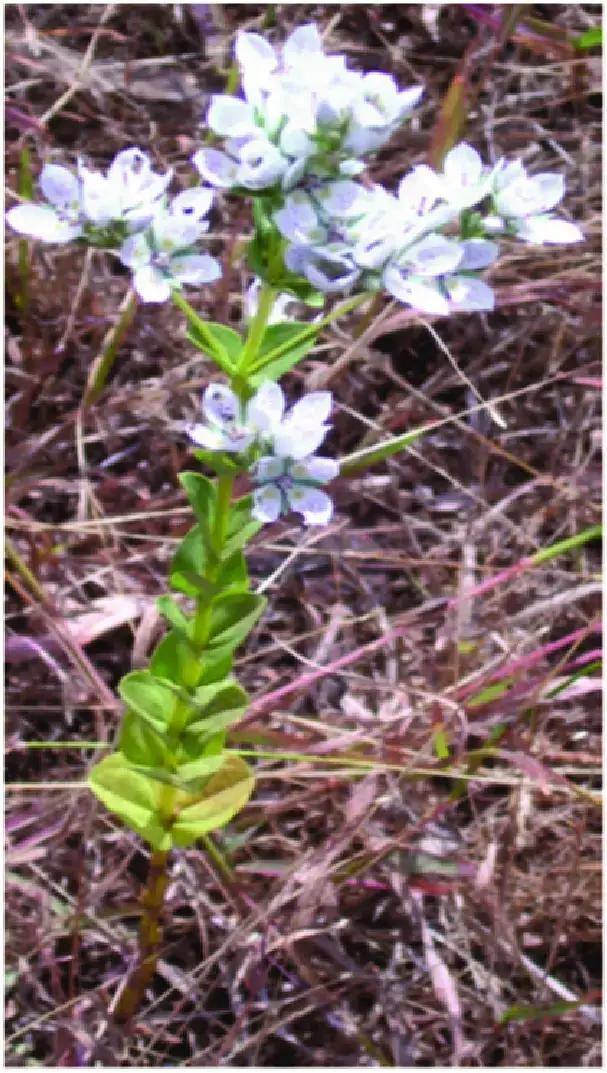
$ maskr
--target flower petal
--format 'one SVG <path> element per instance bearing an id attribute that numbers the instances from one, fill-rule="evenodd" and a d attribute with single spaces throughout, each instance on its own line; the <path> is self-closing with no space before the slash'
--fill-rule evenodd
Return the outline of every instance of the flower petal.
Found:
<path id="1" fill-rule="evenodd" d="M 256 73 L 260 70 L 267 74 L 275 69 L 278 61 L 273 48 L 264 37 L 256 33 L 239 31 L 236 37 L 235 54 L 238 64 L 243 68 L 252 67 Z"/>
<path id="2" fill-rule="evenodd" d="M 320 456 L 312 456 L 293 462 L 289 467 L 289 475 L 297 482 L 305 482 L 309 481 L 320 484 L 328 483 L 338 476 L 340 467 L 334 459 Z"/>
<path id="3" fill-rule="evenodd" d="M 225 153 L 216 149 L 200 149 L 192 158 L 192 162 L 203 179 L 215 186 L 228 188 L 234 185 L 237 179 L 238 171 L 238 164 Z"/>
<path id="4" fill-rule="evenodd" d="M 573 223 L 550 216 L 539 215 L 522 220 L 517 224 L 516 231 L 517 236 L 528 242 L 538 244 L 569 244 L 586 240 L 583 232 Z"/>
<path id="5" fill-rule="evenodd" d="M 406 251 L 406 260 L 411 263 L 413 274 L 417 275 L 434 277 L 453 272 L 459 265 L 462 259 L 462 249 L 461 245 L 440 235 L 429 235 Z"/>
<path id="6" fill-rule="evenodd" d="M 219 383 L 212 383 L 205 389 L 202 399 L 202 411 L 207 420 L 221 428 L 228 428 L 235 425 L 240 415 L 240 404 L 238 398 L 227 385 Z"/>
<path id="7" fill-rule="evenodd" d="M 364 210 L 368 198 L 367 191 L 356 182 L 349 180 L 340 180 L 327 184 L 314 193 L 327 215 L 344 219 L 360 215 Z"/>
<path id="8" fill-rule="evenodd" d="M 322 41 L 315 23 L 308 23 L 299 27 L 290 34 L 283 45 L 282 52 L 284 67 L 301 67 L 302 63 L 317 62 L 320 58 L 324 59 Z"/>
<path id="9" fill-rule="evenodd" d="M 201 186 L 186 190 L 174 197 L 170 205 L 170 212 L 176 216 L 181 216 L 191 222 L 202 223 L 211 208 L 214 192 L 208 187 Z"/>
<path id="10" fill-rule="evenodd" d="M 253 190 L 261 190 L 274 185 L 283 174 L 288 162 L 274 145 L 262 138 L 258 138 L 248 141 L 239 152 L 240 165 L 238 172 L 238 184 Z"/>
<path id="11" fill-rule="evenodd" d="M 82 225 L 69 223 L 59 218 L 55 210 L 49 206 L 28 203 L 12 207 L 6 214 L 6 219 L 9 225 L 20 234 L 49 243 L 64 244 L 78 237 L 82 231 Z"/>
<path id="12" fill-rule="evenodd" d="M 463 250 L 463 257 L 458 266 L 458 271 L 463 270 L 474 271 L 486 267 L 494 261 L 499 254 L 499 247 L 496 243 L 483 239 L 469 239 L 462 242 L 461 246 Z"/>
<path id="13" fill-rule="evenodd" d="M 317 213 L 311 200 L 303 191 L 297 191 L 286 198 L 284 206 L 273 215 L 273 219 L 281 234 L 291 242 L 302 244 L 317 242 L 322 242 L 326 235 L 326 230 L 319 221 Z"/>
<path id="14" fill-rule="evenodd" d="M 477 185 L 480 181 L 483 168 L 481 157 L 473 147 L 463 141 L 447 153 L 443 166 L 443 172 L 448 184 L 454 187 Z"/>
<path id="15" fill-rule="evenodd" d="M 175 256 L 171 259 L 170 268 L 172 274 L 179 282 L 189 284 L 210 283 L 220 278 L 222 274 L 221 266 L 217 260 L 210 255 L 202 254 L 184 254 Z"/>
<path id="16" fill-rule="evenodd" d="M 495 295 L 491 287 L 484 281 L 473 277 L 455 276 L 445 281 L 445 285 L 449 294 L 451 310 L 456 312 L 493 311 L 495 307 Z"/>
<path id="17" fill-rule="evenodd" d="M 265 456 L 258 459 L 255 465 L 253 475 L 254 480 L 258 483 L 263 484 L 275 482 L 285 474 L 286 468 L 284 460 L 273 456 Z"/>
<path id="18" fill-rule="evenodd" d="M 333 503 L 330 497 L 320 489 L 296 485 L 287 490 L 286 495 L 291 508 L 302 515 L 307 525 L 326 525 L 330 520 L 333 513 Z"/>
<path id="19" fill-rule="evenodd" d="M 254 111 L 251 105 L 242 99 L 229 95 L 221 94 L 212 96 L 207 118 L 207 124 L 214 132 L 220 135 L 227 135 L 234 137 L 255 135 L 259 130 L 255 123 Z"/>
<path id="20" fill-rule="evenodd" d="M 145 265 L 135 270 L 133 278 L 133 284 L 142 301 L 146 302 L 161 303 L 166 301 L 170 298 L 171 290 L 170 282 L 164 275 L 151 265 Z"/>
<path id="21" fill-rule="evenodd" d="M 149 264 L 152 258 L 152 252 L 146 237 L 141 233 L 128 237 L 119 249 L 119 258 L 122 264 L 128 267 L 136 269 L 141 268 Z"/>
<path id="22" fill-rule="evenodd" d="M 252 516 L 257 520 L 266 523 L 271 523 L 277 520 L 281 513 L 282 507 L 282 495 L 279 489 L 273 484 L 267 484 L 260 488 L 255 489 L 253 493 L 253 501 Z"/>
<path id="23" fill-rule="evenodd" d="M 300 425 L 311 426 L 317 426 L 327 421 L 333 406 L 333 397 L 331 391 L 318 391 L 307 394 L 293 406 L 289 414 L 289 419 Z"/>
<path id="24" fill-rule="evenodd" d="M 421 312 L 447 315 L 449 311 L 449 305 L 447 300 L 440 292 L 437 287 L 426 281 L 413 276 L 403 276 L 402 272 L 394 265 L 388 265 L 384 271 L 383 280 L 385 287 L 394 297 Z"/>
<path id="25" fill-rule="evenodd" d="M 44 167 L 39 178 L 39 184 L 44 197 L 59 210 L 66 211 L 73 215 L 77 214 L 80 202 L 80 185 L 75 175 L 63 166 L 50 164 Z"/>
<path id="26" fill-rule="evenodd" d="M 203 424 L 191 426 L 185 430 L 194 443 L 203 448 L 212 451 L 216 451 L 222 449 L 223 443 L 223 433 L 218 429 L 213 429 Z"/>
<path id="27" fill-rule="evenodd" d="M 280 425 L 284 412 L 285 402 L 282 390 L 278 383 L 271 381 L 266 381 L 255 395 L 248 403 L 246 407 L 246 422 L 247 426 L 263 434 L 271 435 Z"/>

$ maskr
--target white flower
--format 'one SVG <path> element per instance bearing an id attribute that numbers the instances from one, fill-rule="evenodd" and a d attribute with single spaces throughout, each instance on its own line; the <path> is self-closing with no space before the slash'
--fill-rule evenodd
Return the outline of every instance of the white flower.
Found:
<path id="1" fill-rule="evenodd" d="M 204 187 L 185 191 L 175 197 L 169 209 L 156 216 L 148 230 L 129 237 L 123 244 L 119 252 L 120 259 L 123 264 L 133 269 L 133 285 L 144 302 L 164 302 L 170 297 L 171 289 L 182 284 L 196 284 L 213 282 L 221 276 L 221 266 L 212 256 L 192 252 L 192 246 L 208 229 L 208 222 L 205 218 L 212 202 L 212 192 Z"/>
<path id="2" fill-rule="evenodd" d="M 45 165 L 38 183 L 49 205 L 22 204 L 8 211 L 6 221 L 20 233 L 49 242 L 64 243 L 83 235 L 87 237 L 87 228 L 102 229 L 121 222 L 130 233 L 146 228 L 161 209 L 164 195 L 172 175 L 172 171 L 162 174 L 153 172 L 149 157 L 138 148 L 129 148 L 117 154 L 106 175 L 89 169 L 79 160 L 76 175 L 61 165 Z"/>
<path id="3" fill-rule="evenodd" d="M 188 432 L 193 441 L 208 450 L 240 453 L 256 441 L 277 457 L 299 460 L 313 453 L 320 445 L 330 427 L 327 421 L 332 405 L 331 392 L 314 392 L 304 397 L 285 414 L 285 399 L 281 387 L 273 381 L 266 381 L 252 398 L 243 406 L 230 388 L 220 384 L 212 384 L 205 390 L 202 401 L 202 410 L 207 423 L 191 427 Z"/>
<path id="4" fill-rule="evenodd" d="M 82 210 L 87 220 L 96 227 L 102 227 L 114 222 L 123 221 L 131 232 L 143 229 L 149 225 L 161 207 L 163 198 L 172 177 L 172 169 L 163 174 L 153 172 L 150 157 L 139 148 L 129 148 L 117 154 L 105 175 L 88 169 L 82 162 L 78 161 L 78 173 L 81 185 Z"/>
<path id="5" fill-rule="evenodd" d="M 316 246 L 296 245 L 289 246 L 284 257 L 286 267 L 295 274 L 303 275 L 316 290 L 326 293 L 334 293 L 349 290 L 361 275 L 361 269 L 354 261 L 350 247 L 341 241 Z"/>
<path id="6" fill-rule="evenodd" d="M 255 438 L 255 431 L 246 426 L 246 419 L 241 421 L 241 405 L 237 397 L 228 386 L 220 384 L 211 384 L 206 389 L 202 398 L 202 410 L 208 424 L 192 425 L 187 431 L 189 436 L 197 445 L 211 451 L 221 451 L 239 453 L 247 449 Z"/>
<path id="7" fill-rule="evenodd" d="M 313 455 L 294 461 L 287 458 L 263 457 L 256 462 L 252 478 L 256 485 L 253 495 L 254 504 L 252 514 L 258 521 L 273 522 L 282 514 L 292 510 L 301 514 L 307 525 L 325 525 L 330 521 L 333 511 L 332 499 L 318 486 L 335 478 L 339 472 L 339 464 L 332 459 Z"/>
<path id="8" fill-rule="evenodd" d="M 273 391 L 271 399 L 268 394 L 262 401 L 271 431 L 270 438 L 273 453 L 279 457 L 299 460 L 314 453 L 322 442 L 330 428 L 328 421 L 332 406 L 332 394 L 326 391 L 313 392 L 305 396 L 290 409 L 284 417 L 284 396 L 278 384 L 272 384 Z"/>
<path id="9" fill-rule="evenodd" d="M 506 229 L 526 241 L 540 244 L 547 243 L 565 244 L 582 241 L 585 237 L 576 225 L 558 219 L 549 213 L 562 199 L 565 191 L 565 180 L 561 174 L 547 172 L 529 176 L 522 162 L 516 161 L 496 171 L 493 186 L 493 201 L 494 215 L 489 216 L 484 222 L 488 230 L 498 230 L 500 221 L 506 223 Z"/>
<path id="10" fill-rule="evenodd" d="M 6 219 L 10 226 L 19 233 L 45 242 L 64 244 L 80 236 L 85 228 L 81 210 L 80 182 L 68 169 L 58 165 L 49 164 L 44 167 L 39 180 L 41 191 L 50 204 L 44 205 L 26 203 L 16 206 L 6 213 Z"/>

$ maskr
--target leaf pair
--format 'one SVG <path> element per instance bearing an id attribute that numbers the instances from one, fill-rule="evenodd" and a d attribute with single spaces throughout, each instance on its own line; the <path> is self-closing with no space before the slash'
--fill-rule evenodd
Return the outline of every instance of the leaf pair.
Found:
<path id="1" fill-rule="evenodd" d="M 107 808 L 144 839 L 156 850 L 167 851 L 175 846 L 188 847 L 204 834 L 228 823 L 248 802 L 254 787 L 254 776 L 244 761 L 235 755 L 223 755 L 215 759 L 215 769 L 202 789 L 194 793 L 177 789 L 171 816 L 165 821 L 162 816 L 161 806 L 164 787 L 154 775 L 135 770 L 120 751 L 100 761 L 90 774 L 89 781 L 91 788 Z"/>

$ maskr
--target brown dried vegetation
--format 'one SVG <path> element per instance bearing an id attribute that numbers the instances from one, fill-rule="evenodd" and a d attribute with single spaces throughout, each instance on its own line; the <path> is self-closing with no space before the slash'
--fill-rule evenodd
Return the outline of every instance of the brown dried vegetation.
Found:
<path id="1" fill-rule="evenodd" d="M 496 51 L 491 28 L 474 21 L 467 5 L 292 6 L 274 8 L 272 32 L 278 37 L 313 17 L 323 26 L 328 45 L 364 68 L 390 70 L 401 83 L 428 86 L 419 115 L 378 157 L 371 174 L 388 185 L 427 155 L 442 101 L 465 49 L 472 48 L 483 75 L 464 135 L 486 155 L 520 154 L 532 170 L 560 170 L 568 179 L 564 210 L 584 228 L 588 241 L 570 248 L 509 248 L 492 277 L 502 300 L 498 312 L 434 322 L 403 316 L 375 326 L 352 348 L 355 320 L 325 334 L 314 353 L 290 378 L 290 390 L 330 382 L 337 401 L 331 447 L 337 455 L 443 417 L 453 418 L 388 463 L 336 483 L 337 513 L 328 531 L 302 531 L 291 519 L 263 532 L 249 553 L 252 576 L 268 585 L 269 609 L 239 661 L 238 671 L 256 706 L 232 742 L 257 753 L 258 789 L 249 807 L 215 841 L 229 872 L 199 848 L 174 859 L 165 942 L 157 976 L 131 1035 L 114 1030 L 108 1010 L 135 948 L 138 892 L 146 871 L 145 850 L 93 801 L 83 782 L 94 751 L 82 743 L 111 740 L 120 713 L 112 694 L 121 675 L 145 661 L 157 632 L 153 600 L 164 591 L 170 551 L 191 522 L 176 476 L 189 462 L 182 422 L 192 416 L 211 367 L 184 341 L 181 315 L 171 307 L 138 309 L 106 390 L 79 430 L 76 417 L 88 371 L 126 293 L 127 277 L 110 259 L 69 248 L 33 248 L 29 305 L 19 309 L 18 241 L 7 244 L 7 535 L 10 541 L 7 616 L 7 1065 L 600 1065 L 600 778 L 599 549 L 596 540 L 533 567 L 525 557 L 596 525 L 600 517 L 600 74 L 596 52 L 574 55 L 517 40 Z M 100 166 L 126 145 L 140 144 L 186 186 L 207 95 L 224 86 L 234 32 L 273 13 L 261 5 L 50 5 L 7 6 L 7 183 L 17 189 L 21 146 L 28 144 L 35 164 L 85 155 Z M 192 298 L 202 314 L 239 323 L 243 277 L 232 269 L 221 284 Z M 601 23 L 597 5 L 522 5 L 573 36 Z M 213 251 L 225 256 L 235 235 L 246 235 L 247 216 L 233 199 L 219 197 L 214 212 Z M 506 728 L 493 755 L 482 754 L 499 725 Z M 299 754 L 293 762 L 271 758 L 272 751 Z M 514 1006 L 528 1011 L 503 1022 Z"/>

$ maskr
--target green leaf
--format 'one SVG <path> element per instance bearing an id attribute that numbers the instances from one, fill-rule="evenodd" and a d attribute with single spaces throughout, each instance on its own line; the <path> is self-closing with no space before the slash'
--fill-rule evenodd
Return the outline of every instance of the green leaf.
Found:
<path id="1" fill-rule="evenodd" d="M 152 656 L 150 664 L 150 670 L 155 677 L 162 678 L 179 685 L 185 680 L 191 668 L 193 660 L 199 658 L 190 644 L 180 632 L 172 630 L 157 646 Z"/>
<path id="2" fill-rule="evenodd" d="M 340 475 L 347 476 L 371 465 L 384 460 L 405 449 L 421 437 L 435 429 L 435 424 L 430 424 L 380 444 L 359 450 L 347 456 L 340 461 Z"/>
<path id="3" fill-rule="evenodd" d="M 184 794 L 189 798 L 193 795 L 198 795 L 211 775 L 220 769 L 225 762 L 225 756 L 219 754 L 199 757 L 192 761 L 188 761 L 177 771 L 161 768 L 136 766 L 132 768 L 146 777 L 164 785 L 170 786 Z"/>
<path id="4" fill-rule="evenodd" d="M 249 633 L 261 615 L 267 602 L 265 598 L 251 593 L 229 593 L 215 598 L 212 605 L 209 644 L 210 648 L 229 646 L 234 649 Z"/>
<path id="5" fill-rule="evenodd" d="M 433 744 L 434 750 L 439 760 L 448 760 L 450 756 L 448 741 L 445 731 L 441 728 L 434 733 Z"/>
<path id="6" fill-rule="evenodd" d="M 236 458 L 236 457 L 225 452 L 222 453 L 207 451 L 201 448 L 195 448 L 190 451 L 196 459 L 211 469 L 219 476 L 233 476 L 243 471 L 243 465 Z"/>
<path id="7" fill-rule="evenodd" d="M 186 471 L 179 474 L 179 479 L 194 512 L 196 518 L 200 525 L 205 538 L 206 547 L 211 547 L 211 537 L 216 511 L 216 490 L 214 484 L 206 477 L 196 472 Z"/>
<path id="8" fill-rule="evenodd" d="M 195 802 L 186 805 L 180 811 L 170 830 L 171 836 L 175 845 L 183 847 L 189 846 L 204 834 L 228 823 L 247 803 L 254 789 L 254 776 L 244 761 L 239 756 L 229 756 L 220 769 L 209 780 Z"/>
<path id="9" fill-rule="evenodd" d="M 290 321 L 269 326 L 264 335 L 253 365 L 254 373 L 247 378 L 251 386 L 258 387 L 267 380 L 276 380 L 303 359 L 316 343 L 318 329 L 304 322 Z"/>
<path id="10" fill-rule="evenodd" d="M 490 703 L 504 695 L 514 684 L 515 680 L 512 678 L 505 678 L 490 684 L 474 695 L 467 700 L 467 706 L 472 707 Z"/>
<path id="11" fill-rule="evenodd" d="M 558 1017 L 564 1014 L 575 1011 L 582 1005 L 582 1000 L 562 1000 L 543 1006 L 512 1006 L 500 1016 L 499 1023 L 504 1024 L 514 1021 L 531 1021 L 540 1019 Z"/>
<path id="12" fill-rule="evenodd" d="M 245 546 L 248 541 L 262 528 L 262 523 L 253 518 L 251 514 L 253 499 L 252 495 L 247 495 L 234 502 L 231 507 L 226 528 L 226 539 L 223 546 L 222 558 L 226 559 L 236 550 Z"/>
<path id="13" fill-rule="evenodd" d="M 208 567 L 208 554 L 205 536 L 200 524 L 196 524 L 184 537 L 175 552 L 169 568 L 169 574 L 171 586 L 189 596 L 196 596 L 200 591 L 204 592 L 208 584 L 205 578 Z"/>
<path id="14" fill-rule="evenodd" d="M 126 714 L 121 727 L 119 741 L 119 749 L 128 761 L 133 764 L 144 765 L 152 767 L 164 767 L 170 760 L 171 754 L 167 744 L 166 737 L 158 730 L 155 724 L 129 709 Z"/>
<path id="15" fill-rule="evenodd" d="M 174 717 L 177 700 L 174 692 L 171 688 L 171 680 L 164 682 L 147 670 L 133 671 L 124 677 L 119 684 L 119 693 L 127 705 L 147 722 L 163 733 L 171 725 Z"/>
<path id="16" fill-rule="evenodd" d="M 573 40 L 574 47 L 579 50 L 587 50 L 596 47 L 602 46 L 602 27 L 595 27 L 586 31 Z"/>
<path id="17" fill-rule="evenodd" d="M 171 596 L 167 594 L 158 598 L 156 602 L 158 610 L 169 624 L 178 632 L 188 638 L 190 629 L 190 621 L 187 617 L 181 610 L 176 602 Z"/>
<path id="18" fill-rule="evenodd" d="M 193 703 L 196 707 L 192 712 L 186 725 L 187 733 L 201 733 L 213 732 L 238 720 L 245 712 L 249 702 L 248 696 L 236 681 L 223 681 L 198 687 L 193 694 Z M 221 716 L 227 716 L 227 723 L 218 722 L 212 725 L 214 717 Z"/>
<path id="19" fill-rule="evenodd" d="M 249 582 L 246 562 L 243 553 L 239 550 L 235 550 L 231 554 L 224 558 L 216 572 L 215 579 L 215 584 L 218 591 L 225 592 L 229 590 L 239 590 L 243 592 L 247 591 Z"/>
<path id="20" fill-rule="evenodd" d="M 226 757 L 223 753 L 216 755 L 205 755 L 179 765 L 177 772 L 181 787 L 192 793 L 196 793 L 202 790 L 209 777 L 219 770 L 226 762 Z"/>
<path id="21" fill-rule="evenodd" d="M 186 337 L 196 348 L 210 357 L 230 377 L 234 370 L 234 361 L 242 348 L 242 341 L 239 335 L 233 329 L 220 324 L 204 322 L 204 329 L 201 329 L 191 320 L 186 332 Z"/>
<path id="22" fill-rule="evenodd" d="M 91 790 L 111 812 L 118 816 L 127 826 L 148 842 L 154 849 L 165 851 L 170 850 L 172 843 L 171 835 L 161 823 L 158 814 L 159 797 L 161 790 L 156 781 L 134 770 L 122 753 L 118 752 L 103 759 L 93 767 L 88 776 L 88 783 Z"/>
<path id="23" fill-rule="evenodd" d="M 228 677 L 232 669 L 233 659 L 233 647 L 227 646 L 223 648 L 211 649 L 206 649 L 202 654 L 202 672 L 199 679 L 199 686 L 212 684 L 223 680 Z"/>

